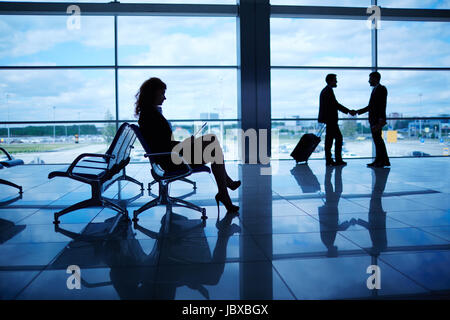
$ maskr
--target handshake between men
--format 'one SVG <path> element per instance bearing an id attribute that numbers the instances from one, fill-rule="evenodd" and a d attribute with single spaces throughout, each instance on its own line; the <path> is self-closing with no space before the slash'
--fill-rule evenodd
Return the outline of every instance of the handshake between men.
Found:
<path id="1" fill-rule="evenodd" d="M 338 125 L 338 111 L 354 116 L 363 114 L 368 112 L 369 116 L 369 121 L 376 150 L 376 156 L 374 162 L 367 165 L 370 167 L 381 167 L 390 166 L 389 158 L 387 152 L 381 133 L 382 128 L 386 125 L 386 112 L 387 88 L 380 84 L 381 75 L 377 72 L 372 72 L 369 76 L 369 85 L 373 87 L 368 106 L 358 110 L 352 110 L 345 107 L 338 102 L 332 89 L 337 87 L 337 78 L 336 74 L 328 74 L 325 79 L 327 86 L 320 92 L 320 101 L 318 121 L 326 124 L 326 131 L 324 151 L 325 151 L 326 166 L 344 165 L 347 163 L 342 160 L 342 152 L 343 138 Z M 334 140 L 335 142 L 335 161 L 333 161 L 331 151 Z"/>

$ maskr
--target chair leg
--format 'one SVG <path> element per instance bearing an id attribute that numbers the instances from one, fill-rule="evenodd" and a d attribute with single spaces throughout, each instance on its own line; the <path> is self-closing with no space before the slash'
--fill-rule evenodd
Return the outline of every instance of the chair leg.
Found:
<path id="1" fill-rule="evenodd" d="M 2 179 L 0 179 L 0 184 L 4 184 L 15 188 L 19 189 L 19 193 L 21 194 L 23 193 L 22 186 L 20 186 L 9 181 Z"/>
<path id="2" fill-rule="evenodd" d="M 157 183 L 157 181 L 155 180 L 151 181 L 153 182 L 148 183 L 148 189 L 150 192 L 151 188 L 152 185 Z"/>
<path id="3" fill-rule="evenodd" d="M 134 211 L 133 216 L 133 222 L 137 222 L 138 220 L 137 216 L 144 211 L 152 207 L 154 207 L 161 203 L 159 198 L 156 198 L 149 202 L 145 204 L 145 205 L 138 209 Z"/>
<path id="4" fill-rule="evenodd" d="M 58 224 L 59 222 L 59 217 L 73 211 L 89 207 L 93 207 L 98 206 L 100 207 L 103 206 L 102 202 L 96 199 L 88 199 L 75 204 L 68 207 L 58 212 L 54 213 L 54 224 Z"/>
<path id="5" fill-rule="evenodd" d="M 186 178 L 181 178 L 180 181 L 185 181 L 183 182 L 189 183 L 193 185 L 193 189 L 197 189 L 196 184 L 196 182 Z"/>
<path id="6" fill-rule="evenodd" d="M 184 207 L 192 209 L 198 211 L 202 213 L 202 219 L 207 219 L 206 213 L 206 209 L 198 206 L 192 203 L 178 198 L 170 197 L 169 196 L 169 201 L 173 204 Z"/>
<path id="7" fill-rule="evenodd" d="M 142 191 L 144 190 L 144 184 L 139 181 L 129 176 L 125 175 L 124 175 L 122 179 L 128 181 L 132 182 L 140 186 Z"/>
<path id="8" fill-rule="evenodd" d="M 103 206 L 107 207 L 116 211 L 119 213 L 121 213 L 128 216 L 128 211 L 117 204 L 110 200 L 108 199 L 104 198 L 100 201 L 102 201 Z"/>

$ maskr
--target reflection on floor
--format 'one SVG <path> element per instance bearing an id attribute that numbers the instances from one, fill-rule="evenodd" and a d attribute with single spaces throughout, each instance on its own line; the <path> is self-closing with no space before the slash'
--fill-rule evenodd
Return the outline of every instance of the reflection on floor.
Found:
<path id="1" fill-rule="evenodd" d="M 7 299 L 261 299 L 349 299 L 441 297 L 450 295 L 450 188 L 448 181 L 450 162 L 448 158 L 417 158 L 413 159 L 392 159 L 391 169 L 369 169 L 365 165 L 368 160 L 349 160 L 346 167 L 326 168 L 323 161 L 310 161 L 309 165 L 297 165 L 292 161 L 273 161 L 270 175 L 266 167 L 228 163 L 230 177 L 242 179 L 242 187 L 230 194 L 234 202 L 242 207 L 238 215 L 226 214 L 223 206 L 218 220 L 214 198 L 216 185 L 207 173 L 193 176 L 198 188 L 194 193 L 190 184 L 176 181 L 170 189 L 173 196 L 188 194 L 187 199 L 207 209 L 208 220 L 203 225 L 199 213 L 185 208 L 158 206 L 142 213 L 138 225 L 120 218 L 110 209 L 90 208 L 70 213 L 62 217 L 60 226 L 53 225 L 53 213 L 71 204 L 90 197 L 89 187 L 67 179 L 47 179 L 47 174 L 61 166 L 55 165 L 28 165 L 1 172 L 3 178 L 12 179 L 24 187 L 24 196 L 18 197 L 16 191 L 0 185 L 0 299 Z M 112 186 L 106 193 L 108 197 L 123 200 L 140 195 L 140 188 L 134 184 L 121 183 Z M 147 184 L 151 179 L 147 163 L 128 165 L 127 174 Z M 127 205 L 129 214 L 151 199 L 152 195 L 147 193 Z"/>

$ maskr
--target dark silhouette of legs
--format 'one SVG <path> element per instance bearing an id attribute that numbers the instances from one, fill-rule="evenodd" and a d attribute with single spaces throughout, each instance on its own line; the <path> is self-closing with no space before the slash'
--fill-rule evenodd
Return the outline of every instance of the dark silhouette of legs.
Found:
<path id="1" fill-rule="evenodd" d="M 376 165 L 385 166 L 389 166 L 390 164 L 389 159 L 384 141 L 382 137 L 382 130 L 380 129 L 378 130 L 372 130 L 372 136 L 376 151 L 376 155 L 374 163 Z"/>
<path id="2" fill-rule="evenodd" d="M 331 151 L 334 140 L 335 142 L 335 158 L 336 164 L 344 164 L 342 160 L 342 153 L 343 137 L 341 132 L 337 123 L 335 124 L 327 124 L 326 128 L 325 147 L 324 146 L 325 152 L 326 164 L 333 164 L 333 161 Z"/>

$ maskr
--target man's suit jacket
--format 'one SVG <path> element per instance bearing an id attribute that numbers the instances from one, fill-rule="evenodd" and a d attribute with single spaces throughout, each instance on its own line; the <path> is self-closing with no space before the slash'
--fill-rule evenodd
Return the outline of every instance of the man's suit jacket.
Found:
<path id="1" fill-rule="evenodd" d="M 178 141 L 172 141 L 172 130 L 170 124 L 162 114 L 154 107 L 149 107 L 142 110 L 138 122 L 140 130 L 152 153 L 171 152 L 174 146 L 180 142 Z M 172 163 L 170 155 L 166 157 L 156 158 L 163 168 L 168 170 L 172 169 Z"/>
<path id="2" fill-rule="evenodd" d="M 387 95 L 388 93 L 386 87 L 380 84 L 372 91 L 370 98 L 368 106 L 362 109 L 358 110 L 358 114 L 362 114 L 369 111 L 369 121 L 370 125 L 374 125 L 378 124 L 381 119 L 385 124 L 386 120 L 386 113 Z"/>
<path id="3" fill-rule="evenodd" d="M 349 110 L 338 102 L 335 97 L 332 87 L 327 85 L 320 93 L 320 102 L 319 111 L 318 122 L 322 123 L 331 124 L 337 124 L 338 120 L 338 110 L 344 113 L 348 114 Z"/>

